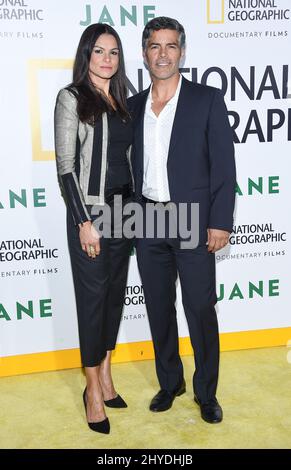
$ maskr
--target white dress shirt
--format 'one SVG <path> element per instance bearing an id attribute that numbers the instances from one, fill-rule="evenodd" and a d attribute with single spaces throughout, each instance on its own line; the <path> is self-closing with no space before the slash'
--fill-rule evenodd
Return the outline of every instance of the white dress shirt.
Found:
<path id="1" fill-rule="evenodd" d="M 152 85 L 146 103 L 144 121 L 144 166 L 142 194 L 147 198 L 152 200 L 161 202 L 170 201 L 170 196 L 167 171 L 167 164 L 168 154 L 172 130 L 182 79 L 181 74 L 179 82 L 174 96 L 168 102 L 157 117 L 152 109 Z"/>

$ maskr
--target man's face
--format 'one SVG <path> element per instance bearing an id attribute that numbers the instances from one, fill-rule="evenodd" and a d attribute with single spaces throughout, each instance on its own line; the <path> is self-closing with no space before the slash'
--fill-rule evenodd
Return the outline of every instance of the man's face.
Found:
<path id="1" fill-rule="evenodd" d="M 179 44 L 179 34 L 177 31 L 168 29 L 163 29 L 153 32 L 147 42 L 146 48 L 143 53 L 144 60 L 148 67 L 151 75 L 155 78 L 161 80 L 166 80 L 179 73 L 179 66 L 180 60 L 184 55 L 184 47 L 182 50 Z"/>

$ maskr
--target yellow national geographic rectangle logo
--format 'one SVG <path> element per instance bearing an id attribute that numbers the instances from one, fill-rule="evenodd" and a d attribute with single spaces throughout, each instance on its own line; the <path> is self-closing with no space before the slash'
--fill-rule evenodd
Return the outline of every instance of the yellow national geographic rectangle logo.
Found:
<path id="1" fill-rule="evenodd" d="M 58 70 L 67 69 L 72 69 L 73 65 L 73 60 L 57 59 L 31 59 L 28 63 L 28 75 L 29 91 L 28 91 L 30 111 L 30 115 L 32 146 L 32 160 L 37 161 L 46 161 L 55 159 L 55 154 L 54 150 L 43 150 L 41 142 L 41 129 L 40 106 L 39 86 L 37 78 L 37 74 L 39 70 L 50 70 L 54 69 Z"/>
<path id="2" fill-rule="evenodd" d="M 225 0 L 207 0 L 207 23 L 210 24 L 223 24 L 224 22 L 225 6 L 224 4 Z"/>

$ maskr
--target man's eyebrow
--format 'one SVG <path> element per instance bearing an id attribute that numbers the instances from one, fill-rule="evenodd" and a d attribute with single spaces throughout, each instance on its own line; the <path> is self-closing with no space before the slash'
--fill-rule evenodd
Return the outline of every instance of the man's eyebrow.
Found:
<path id="1" fill-rule="evenodd" d="M 149 44 L 150 46 L 155 45 L 161 45 L 161 43 L 155 42 L 150 42 L 149 40 Z M 169 45 L 178 45 L 178 42 L 170 42 L 165 44 L 168 46 Z"/>

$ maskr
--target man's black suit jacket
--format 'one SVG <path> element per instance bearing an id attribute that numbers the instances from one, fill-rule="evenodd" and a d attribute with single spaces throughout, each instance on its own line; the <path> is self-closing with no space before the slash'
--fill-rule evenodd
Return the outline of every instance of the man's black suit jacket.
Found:
<path id="1" fill-rule="evenodd" d="M 189 203 L 194 202 L 199 203 L 199 209 L 200 243 L 205 243 L 207 239 L 207 228 L 220 229 L 231 232 L 233 227 L 233 216 L 235 197 L 235 187 L 236 181 L 234 156 L 233 135 L 228 118 L 227 111 L 221 91 L 213 87 L 193 83 L 182 77 L 182 83 L 173 124 L 170 142 L 167 164 L 169 187 L 171 201 L 178 203 L 185 202 Z M 134 139 L 132 151 L 132 165 L 135 184 L 135 196 L 137 201 L 141 199 L 143 179 L 144 115 L 146 102 L 150 87 L 128 99 L 128 105 L 133 120 L 134 130 Z"/>

